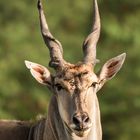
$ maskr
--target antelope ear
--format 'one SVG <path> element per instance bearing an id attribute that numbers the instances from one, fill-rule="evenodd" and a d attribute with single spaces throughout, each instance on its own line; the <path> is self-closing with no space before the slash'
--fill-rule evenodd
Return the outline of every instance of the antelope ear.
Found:
<path id="1" fill-rule="evenodd" d="M 103 83 L 107 81 L 108 80 L 112 79 L 117 73 L 121 68 L 124 62 L 126 55 L 126 53 L 124 53 L 107 61 L 103 66 L 100 73 L 99 78 L 99 83 L 102 83 L 103 81 Z"/>
<path id="2" fill-rule="evenodd" d="M 48 69 L 45 67 L 39 64 L 28 61 L 25 61 L 25 64 L 28 69 L 30 69 L 30 71 L 32 75 L 39 83 L 50 86 L 51 84 L 51 75 Z"/>

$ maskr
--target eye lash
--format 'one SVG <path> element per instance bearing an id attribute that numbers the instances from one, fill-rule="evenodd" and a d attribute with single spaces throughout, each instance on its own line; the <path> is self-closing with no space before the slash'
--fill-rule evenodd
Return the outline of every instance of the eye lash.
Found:
<path id="1" fill-rule="evenodd" d="M 93 82 L 91 86 L 93 87 L 97 87 L 96 86 L 98 83 L 97 82 Z"/>
<path id="2" fill-rule="evenodd" d="M 86 71 L 81 74 L 85 75 L 88 74 L 88 71 Z"/>

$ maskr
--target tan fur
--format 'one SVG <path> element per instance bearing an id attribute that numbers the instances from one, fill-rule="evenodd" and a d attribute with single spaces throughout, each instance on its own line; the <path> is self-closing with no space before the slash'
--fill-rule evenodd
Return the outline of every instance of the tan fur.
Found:
<path id="1" fill-rule="evenodd" d="M 0 121 L 0 140 L 102 140 L 102 132 L 100 118 L 100 112 L 99 105 L 96 93 L 99 91 L 106 81 L 110 80 L 111 78 L 115 76 L 122 66 L 124 62 L 126 54 L 124 53 L 107 61 L 103 66 L 101 70 L 99 75 L 96 75 L 93 70 L 96 63 L 96 45 L 98 41 L 100 33 L 100 18 L 98 9 L 97 0 L 94 0 L 95 18 L 93 24 L 92 31 L 83 43 L 84 58 L 82 62 L 77 64 L 71 64 L 67 62 L 63 59 L 63 54 L 62 47 L 59 41 L 54 38 L 50 32 L 46 21 L 41 0 L 38 0 L 38 6 L 40 22 L 41 32 L 44 40 L 50 52 L 51 61 L 49 63 L 51 67 L 55 69 L 56 73 L 52 75 L 47 68 L 39 64 L 28 61 L 25 61 L 26 66 L 30 71 L 33 77 L 40 83 L 47 86 L 53 93 L 50 103 L 47 117 L 41 119 L 34 123 L 29 122 L 13 121 Z"/>

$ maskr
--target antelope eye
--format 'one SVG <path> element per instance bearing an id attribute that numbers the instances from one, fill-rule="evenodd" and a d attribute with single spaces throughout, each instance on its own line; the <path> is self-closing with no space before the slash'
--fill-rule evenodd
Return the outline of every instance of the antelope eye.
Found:
<path id="1" fill-rule="evenodd" d="M 95 88 L 98 83 L 97 82 L 93 82 L 91 86 Z"/>
<path id="2" fill-rule="evenodd" d="M 55 86 L 58 91 L 62 90 L 63 89 L 64 89 L 60 84 L 56 84 Z"/>

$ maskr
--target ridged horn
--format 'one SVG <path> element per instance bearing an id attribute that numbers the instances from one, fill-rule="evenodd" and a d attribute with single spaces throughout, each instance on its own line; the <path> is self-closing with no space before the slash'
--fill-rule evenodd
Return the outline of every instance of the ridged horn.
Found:
<path id="1" fill-rule="evenodd" d="M 37 6 L 38 8 L 39 13 L 40 25 L 41 31 L 44 41 L 50 52 L 50 56 L 51 60 L 49 64 L 49 66 L 54 68 L 57 69 L 59 67 L 63 67 L 63 66 L 65 62 L 63 59 L 63 51 L 61 43 L 56 39 L 53 36 L 49 30 L 48 26 L 44 13 L 42 4 L 41 0 L 38 0 Z"/>
<path id="2" fill-rule="evenodd" d="M 83 44 L 84 59 L 84 63 L 92 63 L 94 66 L 96 63 L 96 46 L 99 39 L 100 33 L 101 24 L 100 23 L 100 17 L 98 7 L 97 0 L 94 0 L 94 18 L 93 23 L 92 30 L 91 32 L 85 40 Z"/>

